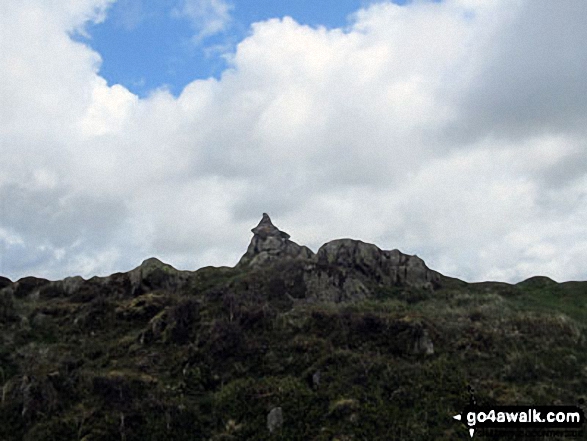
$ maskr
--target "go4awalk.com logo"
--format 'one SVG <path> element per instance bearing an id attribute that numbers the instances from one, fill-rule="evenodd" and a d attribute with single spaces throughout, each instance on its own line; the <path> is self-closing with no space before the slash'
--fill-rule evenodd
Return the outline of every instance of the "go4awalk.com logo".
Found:
<path id="1" fill-rule="evenodd" d="M 576 406 L 501 406 L 487 407 L 470 404 L 459 414 L 453 416 L 454 419 L 463 422 L 467 427 L 472 438 L 476 432 L 486 435 L 493 435 L 518 434 L 547 436 L 551 435 L 568 436 L 576 436 L 582 433 L 582 428 L 585 418 L 582 409 Z"/>

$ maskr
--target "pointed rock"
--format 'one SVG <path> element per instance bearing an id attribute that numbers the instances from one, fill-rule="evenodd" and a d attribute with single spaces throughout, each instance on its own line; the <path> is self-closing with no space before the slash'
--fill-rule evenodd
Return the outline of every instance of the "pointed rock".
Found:
<path id="1" fill-rule="evenodd" d="M 252 229 L 253 237 L 246 252 L 238 262 L 237 267 L 256 267 L 260 265 L 285 258 L 296 259 L 314 259 L 314 253 L 308 248 L 297 244 L 289 239 L 290 235 L 280 230 L 274 226 L 268 214 L 264 212 L 262 218 L 256 227 Z"/>
<path id="2" fill-rule="evenodd" d="M 264 212 L 262 218 L 257 226 L 251 230 L 255 236 L 259 236 L 260 238 L 265 239 L 271 236 L 282 238 L 286 240 L 290 238 L 290 235 L 280 230 L 274 226 L 268 214 Z"/>

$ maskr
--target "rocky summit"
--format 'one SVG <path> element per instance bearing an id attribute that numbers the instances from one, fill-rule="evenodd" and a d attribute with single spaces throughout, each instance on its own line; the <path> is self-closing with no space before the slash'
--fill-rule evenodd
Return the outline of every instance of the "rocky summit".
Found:
<path id="1" fill-rule="evenodd" d="M 452 417 L 470 403 L 473 389 L 478 405 L 585 405 L 587 387 L 587 282 L 558 282 L 539 275 L 516 284 L 497 282 L 470 283 L 449 277 L 428 268 L 421 258 L 352 239 L 338 239 L 325 243 L 315 252 L 294 242 L 264 213 L 243 256 L 234 267 L 208 267 L 183 272 L 155 258 L 146 259 L 132 271 L 87 279 L 76 276 L 57 281 L 31 276 L 15 281 L 0 276 L 0 440 L 14 441 L 265 440 L 440 440 L 471 439 L 467 427 Z"/>
<path id="2" fill-rule="evenodd" d="M 380 249 L 375 245 L 352 239 L 339 239 L 324 244 L 315 255 L 308 247 L 301 246 L 290 240 L 290 235 L 274 226 L 268 214 L 264 213 L 259 225 L 252 229 L 253 237 L 247 250 L 238 263 L 236 268 L 253 270 L 257 269 L 281 267 L 288 274 L 283 275 L 287 286 L 295 287 L 294 291 L 305 298 L 335 301 L 347 301 L 360 300 L 371 297 L 379 290 L 397 287 L 416 287 L 431 290 L 439 288 L 442 276 L 437 272 L 430 270 L 421 258 L 404 254 L 397 250 L 386 251 Z"/>

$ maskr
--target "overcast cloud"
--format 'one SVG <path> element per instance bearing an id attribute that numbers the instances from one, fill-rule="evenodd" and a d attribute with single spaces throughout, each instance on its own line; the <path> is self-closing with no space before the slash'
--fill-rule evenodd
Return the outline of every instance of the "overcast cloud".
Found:
<path id="1" fill-rule="evenodd" d="M 582 0 L 446 0 L 439 4 L 418 1 L 403 7 L 381 2 L 355 13 L 347 29 L 308 28 L 287 17 L 257 23 L 229 57 L 231 66 L 219 79 L 193 81 L 177 99 L 163 89 L 142 100 L 120 85 L 109 86 L 99 75 L 100 55 L 68 36 L 91 21 L 104 20 L 110 0 L 3 0 L 0 11 L 0 273 L 14 279 L 30 274 L 55 279 L 77 274 L 87 277 L 128 270 L 153 254 L 181 269 L 237 264 L 263 211 L 270 213 L 276 225 L 291 234 L 293 240 L 315 250 L 326 241 L 341 237 L 352 237 L 422 257 L 432 269 L 470 281 L 489 279 L 516 282 L 540 273 L 560 281 L 587 278 L 587 44 L 587 3 Z M 219 32 L 229 20 L 227 3 L 212 0 L 210 11 L 219 13 L 219 28 L 198 27 L 198 32 Z"/>

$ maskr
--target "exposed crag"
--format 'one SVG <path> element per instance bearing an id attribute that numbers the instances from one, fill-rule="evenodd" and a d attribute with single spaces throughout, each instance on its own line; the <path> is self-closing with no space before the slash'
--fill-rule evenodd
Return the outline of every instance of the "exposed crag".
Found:
<path id="1" fill-rule="evenodd" d="M 333 265 L 355 271 L 379 284 L 387 286 L 411 286 L 432 288 L 438 287 L 442 276 L 437 272 L 430 270 L 419 257 L 404 254 L 396 249 L 389 251 L 380 249 L 375 245 L 352 239 L 338 239 L 325 244 L 318 250 L 317 257 L 318 262 L 322 264 Z"/>
<path id="2" fill-rule="evenodd" d="M 246 252 L 237 264 L 237 268 L 242 268 L 246 267 L 253 268 L 282 259 L 293 259 L 297 258 L 310 260 L 314 258 L 314 253 L 307 247 L 301 246 L 290 240 L 290 236 L 273 225 L 269 216 L 267 213 L 263 213 L 263 217 L 257 226 L 251 230 L 254 235 Z"/>
<path id="3" fill-rule="evenodd" d="M 408 287 L 423 288 L 431 290 L 439 287 L 442 275 L 429 269 L 419 257 L 404 254 L 397 250 L 383 251 L 375 245 L 352 239 L 340 239 L 331 241 L 323 245 L 315 255 L 308 247 L 301 246 L 290 240 L 290 236 L 273 225 L 268 215 L 264 213 L 259 225 L 251 230 L 254 235 L 247 250 L 236 267 L 261 270 L 277 266 L 281 268 L 280 275 L 284 280 L 284 287 L 292 287 L 292 297 L 339 302 L 360 300 L 372 296 L 379 288 Z"/>

